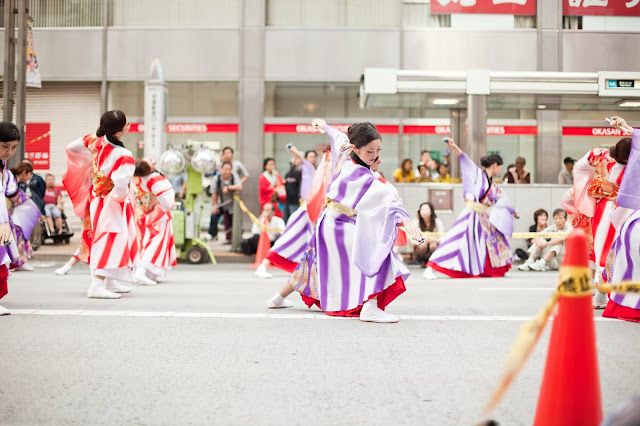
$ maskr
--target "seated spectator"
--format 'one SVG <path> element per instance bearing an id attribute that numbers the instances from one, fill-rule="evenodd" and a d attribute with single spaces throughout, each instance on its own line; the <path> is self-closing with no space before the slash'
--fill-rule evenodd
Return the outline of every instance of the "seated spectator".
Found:
<path id="1" fill-rule="evenodd" d="M 62 213 L 63 205 L 61 192 L 62 192 L 60 188 L 56 188 L 55 182 L 55 178 L 52 174 L 47 174 L 45 180 L 46 188 L 43 199 L 47 224 L 49 225 L 49 229 L 52 234 L 60 234 L 62 231 Z"/>
<path id="2" fill-rule="evenodd" d="M 237 174 L 232 172 L 232 165 L 229 161 L 222 162 L 220 174 L 214 177 L 209 188 L 212 202 L 212 207 L 209 230 L 209 234 L 212 239 L 216 238 L 218 234 L 218 221 L 222 216 L 227 242 L 231 242 L 231 232 L 234 203 L 233 198 L 236 193 L 242 190 L 241 178 Z"/>
<path id="3" fill-rule="evenodd" d="M 558 177 L 558 184 L 573 185 L 573 168 L 575 163 L 574 159 L 570 157 L 566 157 L 564 160 L 565 169 L 560 171 Z"/>
<path id="4" fill-rule="evenodd" d="M 437 166 L 438 178 L 437 182 L 451 182 L 451 177 L 449 173 L 448 172 L 447 166 L 443 163 L 438 163 Z"/>
<path id="5" fill-rule="evenodd" d="M 418 166 L 423 165 L 425 165 L 426 166 L 431 159 L 431 156 L 429 152 L 425 150 L 421 152 L 420 159 Z M 415 171 L 414 175 L 419 175 L 419 171 L 417 169 L 416 172 Z"/>
<path id="6" fill-rule="evenodd" d="M 561 266 L 564 256 L 564 241 L 567 237 L 552 238 L 548 241 L 542 238 L 536 238 L 533 245 L 529 249 L 530 258 L 524 263 L 517 268 L 523 270 L 545 271 L 549 269 L 556 270 Z M 560 208 L 553 211 L 553 218 L 554 224 L 547 227 L 543 232 L 550 233 L 556 232 L 563 233 L 569 233 L 574 229 L 571 225 L 567 223 L 567 213 L 564 209 Z"/>
<path id="7" fill-rule="evenodd" d="M 418 167 L 418 175 L 415 179 L 415 182 L 420 182 L 418 183 L 427 182 L 431 182 L 431 179 L 427 172 L 427 166 L 421 163 Z"/>
<path id="8" fill-rule="evenodd" d="M 393 178 L 393 182 L 404 182 L 409 183 L 415 181 L 415 177 L 414 172 L 412 168 L 412 161 L 409 159 L 404 159 L 401 164 L 401 167 L 397 169 L 394 173 Z"/>
<path id="9" fill-rule="evenodd" d="M 529 227 L 529 232 L 543 232 L 548 226 L 548 214 L 546 210 L 542 209 L 539 209 L 534 212 L 533 218 L 534 216 L 534 224 Z M 533 239 L 528 239 L 527 242 L 529 248 L 533 243 Z"/>
<path id="10" fill-rule="evenodd" d="M 526 161 L 523 157 L 517 157 L 514 167 L 509 167 L 506 175 L 505 176 L 505 182 L 509 183 L 522 184 L 527 184 L 531 183 L 530 173 L 529 170 L 525 169 Z"/>
<path id="11" fill-rule="evenodd" d="M 275 210 L 272 203 L 266 203 L 258 220 L 259 220 L 260 224 L 266 225 L 268 237 L 269 235 L 270 245 L 272 246 L 285 228 L 285 223 L 283 219 L 275 215 Z M 262 228 L 257 224 L 253 222 L 251 229 L 252 236 L 242 242 L 242 249 L 243 253 L 248 255 L 256 253 Z"/>
<path id="12" fill-rule="evenodd" d="M 442 221 L 437 216 L 434 210 L 433 205 L 429 202 L 423 202 L 420 206 L 417 212 L 417 219 L 414 219 L 414 223 L 419 227 L 422 232 L 444 232 L 444 226 Z M 414 247 L 412 259 L 413 263 L 418 264 L 424 267 L 431 255 L 439 245 L 441 239 L 437 238 L 425 237 L 425 242 Z"/>
<path id="13" fill-rule="evenodd" d="M 427 167 L 427 173 L 433 182 L 437 182 L 439 178 L 438 169 L 438 163 L 435 159 L 431 159 L 426 163 Z"/>

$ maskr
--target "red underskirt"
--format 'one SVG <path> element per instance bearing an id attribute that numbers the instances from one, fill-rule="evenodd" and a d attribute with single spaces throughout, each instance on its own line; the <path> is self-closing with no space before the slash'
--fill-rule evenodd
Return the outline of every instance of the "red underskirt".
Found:
<path id="1" fill-rule="evenodd" d="M 298 264 L 287 259 L 281 256 L 277 253 L 273 251 L 269 251 L 266 258 L 269 260 L 272 265 L 285 271 L 291 273 L 293 273 Z"/>
<path id="2" fill-rule="evenodd" d="M 434 270 L 444 274 L 452 278 L 470 278 L 493 277 L 502 277 L 511 269 L 511 264 L 496 268 L 492 267 L 488 255 L 485 262 L 485 268 L 483 273 L 479 275 L 471 275 L 461 271 L 457 271 L 446 269 L 437 265 L 431 261 L 428 262 L 426 266 L 428 267 L 432 267 Z"/>
<path id="3" fill-rule="evenodd" d="M 0 265 L 0 299 L 2 299 L 8 292 L 8 270 L 6 266 L 7 265 Z"/>
<path id="4" fill-rule="evenodd" d="M 610 299 L 602 315 L 603 317 L 619 319 L 627 321 L 636 322 L 640 322 L 640 310 L 624 306 L 618 304 Z"/>
<path id="5" fill-rule="evenodd" d="M 407 290 L 401 276 L 398 276 L 393 284 L 381 292 L 371 295 L 367 300 L 367 301 L 377 296 L 377 305 L 382 310 L 396 298 L 401 294 Z M 353 309 L 345 311 L 324 311 L 328 316 L 351 317 L 358 317 L 362 308 L 362 305 L 359 306 Z M 310 297 L 300 294 L 304 302 L 309 308 L 315 304 L 317 306 L 321 309 L 319 301 Z"/>

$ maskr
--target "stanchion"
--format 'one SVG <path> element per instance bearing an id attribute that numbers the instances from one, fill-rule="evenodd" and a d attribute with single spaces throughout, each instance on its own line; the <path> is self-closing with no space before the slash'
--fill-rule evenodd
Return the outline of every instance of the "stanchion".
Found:
<path id="1" fill-rule="evenodd" d="M 232 242 L 231 251 L 235 253 L 239 253 L 243 250 L 241 249 L 242 233 L 242 220 L 241 211 L 238 199 L 234 197 L 233 209 L 232 224 Z"/>

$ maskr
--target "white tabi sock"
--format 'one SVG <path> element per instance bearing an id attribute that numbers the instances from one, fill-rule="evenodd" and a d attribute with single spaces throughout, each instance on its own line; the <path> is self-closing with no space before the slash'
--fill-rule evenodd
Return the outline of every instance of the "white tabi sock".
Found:
<path id="1" fill-rule="evenodd" d="M 268 308 L 272 309 L 287 308 L 292 307 L 293 303 L 285 298 L 284 298 L 277 292 L 268 302 Z"/>

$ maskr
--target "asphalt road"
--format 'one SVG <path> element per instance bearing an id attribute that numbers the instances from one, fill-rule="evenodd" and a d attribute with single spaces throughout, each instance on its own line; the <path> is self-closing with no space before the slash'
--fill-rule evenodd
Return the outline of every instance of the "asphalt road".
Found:
<path id="1" fill-rule="evenodd" d="M 169 281 L 154 287 L 135 286 L 133 292 L 118 300 L 87 300 L 88 267 L 80 265 L 64 278 L 52 274 L 57 264 L 40 262 L 35 272 L 18 272 L 10 277 L 10 292 L 1 303 L 14 314 L 0 318 L 0 424 L 222 424 L 227 425 L 370 424 L 473 425 L 497 383 L 508 349 L 527 317 L 531 317 L 548 301 L 558 273 L 512 272 L 510 278 L 496 279 L 422 281 L 419 268 L 407 283 L 408 291 L 387 308 L 402 318 L 399 324 L 371 324 L 352 319 L 332 319 L 316 310 L 308 310 L 296 295 L 292 309 L 269 311 L 264 305 L 288 276 L 276 270 L 273 279 L 259 281 L 242 265 L 195 266 L 181 265 L 172 272 Z M 596 312 L 596 327 L 604 413 L 640 390 L 637 355 L 640 351 L 640 325 L 618 321 L 602 321 Z M 549 325 L 527 364 L 492 417 L 504 425 L 532 424 L 548 345 Z"/>

